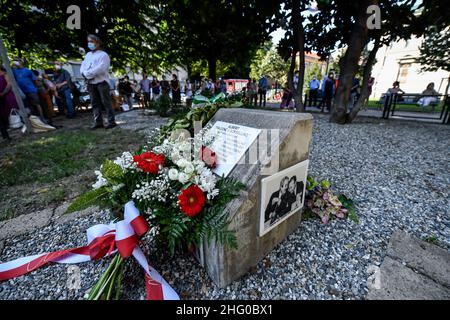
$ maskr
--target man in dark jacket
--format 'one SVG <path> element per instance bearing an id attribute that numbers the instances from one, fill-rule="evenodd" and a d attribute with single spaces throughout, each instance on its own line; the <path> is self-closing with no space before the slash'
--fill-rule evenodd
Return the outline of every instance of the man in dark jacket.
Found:
<path id="1" fill-rule="evenodd" d="M 56 100 L 60 114 L 64 114 L 64 108 L 65 108 L 67 118 L 75 118 L 75 112 L 70 88 L 71 84 L 71 77 L 68 71 L 62 68 L 62 63 L 56 60 L 55 65 L 55 82 L 58 93 L 60 99 L 57 98 Z"/>

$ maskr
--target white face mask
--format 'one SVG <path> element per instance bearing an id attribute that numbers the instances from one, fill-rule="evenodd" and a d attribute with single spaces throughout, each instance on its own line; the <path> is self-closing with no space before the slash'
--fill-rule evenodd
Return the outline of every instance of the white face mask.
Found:
<path id="1" fill-rule="evenodd" d="M 57 65 L 55 66 L 56 70 L 61 70 L 62 67 L 59 65 Z"/>
<path id="2" fill-rule="evenodd" d="M 13 65 L 19 67 L 20 66 L 20 62 L 19 61 L 15 61 L 14 60 Z"/>

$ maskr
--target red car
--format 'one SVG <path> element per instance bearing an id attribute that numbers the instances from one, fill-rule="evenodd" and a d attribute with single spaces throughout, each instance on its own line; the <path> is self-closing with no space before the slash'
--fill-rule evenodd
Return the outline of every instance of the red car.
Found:
<path id="1" fill-rule="evenodd" d="M 246 79 L 225 79 L 227 91 L 229 93 L 233 93 L 238 91 L 242 91 L 243 88 L 247 86 L 248 80 Z"/>

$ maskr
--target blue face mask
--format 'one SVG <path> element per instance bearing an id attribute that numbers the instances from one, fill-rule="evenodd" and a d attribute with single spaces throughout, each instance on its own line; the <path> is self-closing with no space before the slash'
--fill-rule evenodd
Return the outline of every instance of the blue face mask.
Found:
<path id="1" fill-rule="evenodd" d="M 95 50 L 96 48 L 95 44 L 90 42 L 88 44 L 88 48 L 91 50 Z"/>

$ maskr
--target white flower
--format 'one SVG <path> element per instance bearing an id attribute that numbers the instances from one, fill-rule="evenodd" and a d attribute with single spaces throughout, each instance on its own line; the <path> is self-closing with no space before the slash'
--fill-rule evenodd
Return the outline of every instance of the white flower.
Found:
<path id="1" fill-rule="evenodd" d="M 107 185 L 108 183 L 108 182 L 103 176 L 101 172 L 102 171 L 96 170 L 95 173 L 97 176 L 97 180 L 92 186 L 93 189 L 98 189 L 102 187 Z"/>
<path id="2" fill-rule="evenodd" d="M 133 191 L 132 198 L 138 201 L 156 201 L 165 202 L 169 194 L 170 185 L 168 177 L 165 173 L 161 173 L 153 180 L 149 182 L 145 181 L 138 185 L 137 185 L 135 190 Z"/>
<path id="3" fill-rule="evenodd" d="M 184 170 L 185 173 L 187 174 L 191 174 L 193 173 L 195 169 L 193 165 L 193 164 L 188 162 L 185 167 Z"/>
<path id="4" fill-rule="evenodd" d="M 114 160 L 114 163 L 120 166 L 123 171 L 130 170 L 135 170 L 137 167 L 135 161 L 134 163 L 133 155 L 129 152 L 124 152 L 122 155 Z"/>
<path id="5" fill-rule="evenodd" d="M 214 198 L 218 195 L 219 195 L 219 189 L 213 189 L 212 191 L 207 194 L 207 199 L 210 200 Z"/>
<path id="6" fill-rule="evenodd" d="M 176 163 L 178 167 L 183 168 L 189 163 L 186 159 L 182 158 L 180 159 L 176 162 Z"/>
<path id="7" fill-rule="evenodd" d="M 180 150 L 185 153 L 189 153 L 191 150 L 191 143 L 189 142 L 183 142 L 185 143 L 181 143 L 181 145 L 179 147 Z"/>
<path id="8" fill-rule="evenodd" d="M 179 173 L 177 169 L 173 168 L 169 170 L 168 175 L 170 180 L 178 180 Z"/>
<path id="9" fill-rule="evenodd" d="M 170 154 L 172 155 L 170 156 L 172 161 L 176 163 L 179 159 L 180 161 L 181 156 L 178 151 L 174 151 Z"/>
<path id="10" fill-rule="evenodd" d="M 118 185 L 114 185 L 112 188 L 113 191 L 117 191 L 126 186 L 125 185 L 125 184 L 122 183 Z"/>
<path id="11" fill-rule="evenodd" d="M 210 169 L 206 168 L 204 168 L 201 173 L 194 178 L 195 183 L 202 189 L 202 191 L 209 193 L 213 191 L 215 189 L 216 183 L 216 178 Z"/>
<path id="12" fill-rule="evenodd" d="M 183 184 L 184 184 L 189 181 L 189 175 L 185 174 L 187 173 L 181 172 L 180 172 L 178 177 L 178 181 Z"/>

